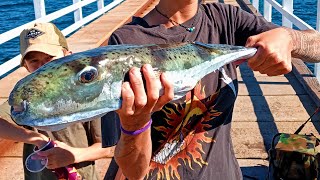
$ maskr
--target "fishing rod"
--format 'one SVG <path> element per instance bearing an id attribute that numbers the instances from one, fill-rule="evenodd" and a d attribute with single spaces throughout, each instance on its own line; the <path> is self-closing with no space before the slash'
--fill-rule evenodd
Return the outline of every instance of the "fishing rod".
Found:
<path id="1" fill-rule="evenodd" d="M 305 124 L 309 122 L 313 116 L 319 112 L 320 108 L 319 106 L 309 118 L 309 119 L 305 122 L 296 130 L 294 134 L 299 134 L 302 129 L 304 128 Z"/>

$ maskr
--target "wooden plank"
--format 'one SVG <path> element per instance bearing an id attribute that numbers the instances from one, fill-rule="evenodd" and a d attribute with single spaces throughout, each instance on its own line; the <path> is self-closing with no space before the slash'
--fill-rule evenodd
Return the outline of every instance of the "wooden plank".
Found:
<path id="1" fill-rule="evenodd" d="M 24 68 L 20 68 L 15 71 L 8 76 L 0 80 L 0 98 L 4 98 L 6 99 L 8 98 L 10 93 L 14 86 L 18 81 L 24 77 L 29 74 L 27 70 L 23 67 Z"/>
<path id="2" fill-rule="evenodd" d="M 8 157 L 6 158 L 0 158 L 1 170 L 0 169 L 1 175 L 1 179 L 6 180 L 24 180 L 24 174 L 22 161 L 21 157 Z"/>
<path id="3" fill-rule="evenodd" d="M 241 122 L 232 122 L 232 128 L 231 133 L 233 144 L 234 150 L 237 158 L 243 159 L 247 158 L 248 159 L 265 159 L 268 157 L 266 149 L 270 148 L 273 136 L 279 132 L 294 133 L 297 128 L 303 123 L 299 122 Z M 320 126 L 320 122 L 315 122 L 311 123 L 307 123 L 303 130 L 302 130 L 301 134 L 308 133 L 320 134 L 316 128 Z"/>
<path id="4" fill-rule="evenodd" d="M 267 77 L 272 78 L 275 76 L 269 76 L 265 74 L 262 74 L 257 71 L 252 71 L 252 70 L 247 64 L 247 62 L 242 63 L 237 69 L 237 72 L 238 78 L 247 77 L 247 76 L 254 77 Z M 276 76 L 279 77 L 284 77 L 284 75 L 278 75 L 280 76 Z"/>
<path id="5" fill-rule="evenodd" d="M 159 0 L 150 0 L 134 14 L 134 16 L 139 17 L 143 17 L 153 9 L 159 2 Z M 100 46 L 104 46 L 108 45 L 108 41 L 109 37 L 101 44 L 100 45 Z M 126 22 L 121 25 L 123 25 L 132 21 L 132 17 L 130 17 Z"/>
<path id="6" fill-rule="evenodd" d="M 24 174 L 22 160 L 22 151 L 23 143 L 17 143 L 13 141 L 4 139 L 0 139 L 0 161 L 1 167 L 0 169 L 1 179 L 19 179 L 23 180 L 24 178 Z"/>
<path id="7" fill-rule="evenodd" d="M 5 139 L 1 139 L 0 154 L 0 158 L 7 157 L 22 157 L 22 152 L 21 154 L 22 148 L 22 143 L 17 143 L 17 142 Z"/>
<path id="8" fill-rule="evenodd" d="M 307 120 L 314 111 L 315 111 L 316 107 L 308 95 L 301 95 L 297 96 L 293 95 L 291 96 L 238 96 L 235 104 L 233 116 L 233 120 L 237 122 L 257 122 L 255 121 L 264 122 L 298 122 L 303 122 Z M 313 118 L 313 120 L 320 119 L 320 113 Z"/>
<path id="9" fill-rule="evenodd" d="M 293 59 L 293 73 L 306 91 L 309 95 L 313 101 L 317 106 L 318 107 L 320 107 L 320 86 L 318 81 L 314 75 L 304 63 L 302 60 L 298 59 Z"/>
<path id="10" fill-rule="evenodd" d="M 0 104 L 3 104 L 7 99 L 8 98 L 0 98 Z"/>
<path id="11" fill-rule="evenodd" d="M 73 52 L 78 52 L 83 51 L 101 46 L 106 44 L 106 40 L 109 38 L 113 31 L 114 31 L 130 20 L 137 12 L 141 14 L 148 5 L 146 5 L 154 1 L 150 0 L 126 0 L 120 5 L 111 10 L 105 15 L 99 18 L 78 31 L 67 39 L 70 47 Z"/>
<path id="12" fill-rule="evenodd" d="M 153 9 L 159 2 L 159 0 L 149 0 L 142 8 L 135 13 L 135 16 L 139 17 L 143 17 Z"/>
<path id="13" fill-rule="evenodd" d="M 238 162 L 240 166 L 240 167 L 253 166 L 266 166 L 264 167 L 268 166 L 269 162 L 270 161 L 258 159 L 257 160 L 249 159 L 243 159 L 239 158 L 238 161 Z M 243 174 L 245 174 L 245 171 L 242 171 Z M 242 170 L 244 169 L 242 168 L 241 168 Z"/>
<path id="14" fill-rule="evenodd" d="M 236 6 L 240 6 L 239 5 L 236 1 L 237 0 L 203 0 L 203 3 L 217 3 L 218 2 L 232 5 Z"/>
<path id="15" fill-rule="evenodd" d="M 95 161 L 95 167 L 98 174 L 101 180 L 102 179 L 103 179 L 107 171 L 109 166 L 112 159 L 113 158 L 102 158 L 104 159 L 99 159 Z"/>
<path id="16" fill-rule="evenodd" d="M 235 0 L 239 5 L 242 9 L 250 13 L 254 14 L 258 16 L 262 16 L 260 12 L 253 6 L 249 0 Z"/>
<path id="17" fill-rule="evenodd" d="M 222 2 L 226 4 L 229 4 L 235 6 L 239 6 L 238 2 L 235 0 L 223 0 L 219 1 Z"/>
<path id="18" fill-rule="evenodd" d="M 238 95 L 242 96 L 247 95 L 254 96 L 263 95 L 267 96 L 272 95 L 305 95 L 306 93 L 304 89 L 294 77 L 292 76 L 287 77 L 283 76 L 267 77 L 264 76 L 260 77 L 248 76 L 244 78 L 240 77 L 238 78 L 239 86 L 239 90 Z M 290 85 L 293 83 L 297 85 L 294 86 Z"/>
<path id="19" fill-rule="evenodd" d="M 214 3 L 219 2 L 219 0 L 202 0 L 202 3 Z"/>

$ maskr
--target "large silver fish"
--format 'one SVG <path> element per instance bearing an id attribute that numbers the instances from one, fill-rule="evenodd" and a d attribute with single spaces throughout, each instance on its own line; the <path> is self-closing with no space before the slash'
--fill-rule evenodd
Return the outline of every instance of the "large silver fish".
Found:
<path id="1" fill-rule="evenodd" d="M 102 47 L 71 55 L 49 62 L 34 72 L 18 82 L 12 91 L 9 98 L 9 104 L 22 110 L 16 111 L 12 110 L 11 114 L 14 120 L 17 124 L 35 127 L 42 130 L 53 131 L 62 129 L 72 123 L 91 120 L 93 118 L 102 116 L 108 112 L 119 109 L 121 105 L 121 86 L 125 75 L 132 66 L 140 67 L 144 64 L 151 64 L 154 69 L 157 73 L 166 72 L 167 77 L 171 80 L 174 86 L 175 100 L 183 97 L 189 90 L 193 89 L 197 82 L 206 75 L 233 61 L 248 58 L 254 55 L 257 49 L 253 48 L 247 48 L 239 46 L 204 44 L 196 42 L 196 43 L 163 44 L 161 45 L 119 45 Z"/>

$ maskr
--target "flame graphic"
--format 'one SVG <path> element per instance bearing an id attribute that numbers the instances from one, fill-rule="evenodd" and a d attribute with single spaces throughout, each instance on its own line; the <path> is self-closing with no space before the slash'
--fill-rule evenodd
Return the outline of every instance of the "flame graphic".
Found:
<path id="1" fill-rule="evenodd" d="M 207 165 L 207 163 L 202 156 L 205 153 L 203 148 L 205 144 L 209 144 L 216 141 L 208 136 L 206 129 L 213 127 L 208 122 L 213 120 L 213 119 L 218 116 L 223 112 L 217 112 L 214 108 L 213 103 L 220 92 L 205 98 L 204 89 L 199 82 L 198 84 L 190 94 L 188 93 L 186 97 L 185 103 L 177 104 L 179 103 L 173 104 L 173 103 L 166 105 L 158 115 L 163 123 L 160 125 L 155 125 L 153 130 L 156 130 L 157 135 L 162 134 L 155 144 L 159 144 L 159 147 L 154 146 L 153 161 L 151 161 L 149 174 L 147 175 L 147 179 L 152 177 L 152 179 L 181 179 L 177 169 L 182 166 L 187 166 L 191 169 L 194 169 L 191 164 L 196 164 L 201 167 Z M 155 119 L 158 118 L 156 115 Z"/>

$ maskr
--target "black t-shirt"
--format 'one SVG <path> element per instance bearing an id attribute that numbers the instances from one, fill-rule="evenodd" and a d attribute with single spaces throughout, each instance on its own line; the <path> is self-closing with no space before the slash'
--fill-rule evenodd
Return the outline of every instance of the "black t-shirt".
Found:
<path id="1" fill-rule="evenodd" d="M 145 179 L 242 179 L 241 172 L 233 151 L 230 133 L 233 108 L 236 98 L 238 90 L 238 83 L 236 77 L 236 67 L 233 63 L 224 66 L 220 69 L 206 76 L 183 98 L 165 105 L 162 110 L 157 112 L 152 115 L 153 122 L 151 130 L 152 142 L 152 159 L 150 163 L 150 170 Z M 164 25 L 150 26 L 141 18 L 134 17 L 132 22 L 115 31 L 110 38 L 109 45 L 120 44 L 159 44 L 175 42 L 192 42 L 196 41 L 204 43 L 217 44 L 244 45 L 248 37 L 271 29 L 277 27 L 261 18 L 243 11 L 237 7 L 218 3 L 201 5 L 196 16 L 183 24 L 187 27 L 195 27 L 194 32 L 188 32 L 185 28 L 178 26 L 167 29 Z M 104 146 L 108 146 L 113 145 L 115 139 L 119 139 L 119 132 L 117 135 L 109 133 L 112 124 L 119 124 L 117 116 L 113 111 L 103 118 L 102 123 L 103 142 Z M 113 174 L 111 169 L 108 173 Z"/>

